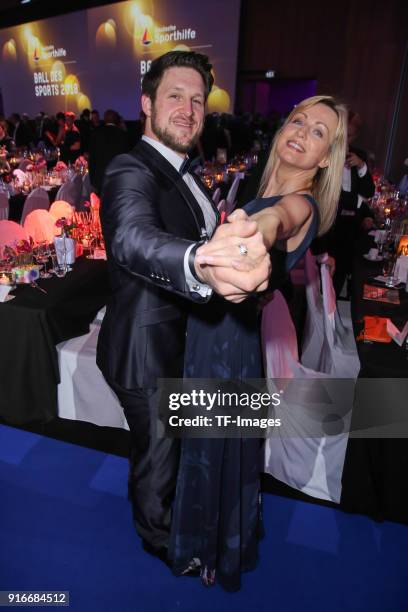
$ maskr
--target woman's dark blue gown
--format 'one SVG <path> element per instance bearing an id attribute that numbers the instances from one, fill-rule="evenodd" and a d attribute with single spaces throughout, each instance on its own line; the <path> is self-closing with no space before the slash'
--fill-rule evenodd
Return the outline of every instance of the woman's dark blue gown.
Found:
<path id="1" fill-rule="evenodd" d="M 258 542 L 262 534 L 260 495 L 260 474 L 263 465 L 260 438 L 185 438 L 182 444 L 169 550 L 169 557 L 175 574 L 180 575 L 194 557 L 200 559 L 203 573 L 215 572 L 216 579 L 227 591 L 239 590 L 241 572 L 253 569 L 257 562 Z M 262 378 L 263 374 L 259 324 L 256 300 L 248 300 L 240 304 L 234 304 L 215 298 L 210 305 L 201 309 L 201 315 L 190 316 L 187 329 L 184 377 L 189 378 L 201 378 L 238 380 Z M 303 241 L 296 250 L 286 255 L 286 270 L 290 270 L 306 251 L 317 231 L 318 219 L 316 204 L 311 197 L 306 196 L 312 204 L 314 213 L 312 222 Z M 246 213 L 252 214 L 275 204 L 282 196 L 256 199 L 245 206 Z"/>

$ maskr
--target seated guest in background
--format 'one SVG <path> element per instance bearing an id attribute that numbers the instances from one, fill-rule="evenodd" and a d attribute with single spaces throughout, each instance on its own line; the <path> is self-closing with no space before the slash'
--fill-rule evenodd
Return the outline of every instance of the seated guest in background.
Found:
<path id="1" fill-rule="evenodd" d="M 102 187 L 102 182 L 106 167 L 113 158 L 117 155 L 127 152 L 129 148 L 127 134 L 119 126 L 119 114 L 113 110 L 107 110 L 104 115 L 104 123 L 90 133 L 89 154 L 89 170 L 91 183 L 99 195 Z"/>
<path id="2" fill-rule="evenodd" d="M 81 153 L 89 153 L 89 147 L 91 127 L 91 120 L 90 118 L 91 114 L 90 109 L 85 108 L 82 112 L 79 119 L 76 123 L 80 133 L 81 143 Z"/>
<path id="3" fill-rule="evenodd" d="M 17 147 L 29 147 L 33 143 L 34 139 L 34 135 L 27 120 L 23 121 L 18 113 L 14 113 L 9 117 L 9 122 L 11 125 L 11 131 L 10 135 L 16 146 Z"/>
<path id="4" fill-rule="evenodd" d="M 49 120 L 44 129 L 44 134 L 49 144 L 53 146 L 58 147 L 63 143 L 65 135 L 65 114 L 62 112 L 58 112 L 55 117 L 53 117 Z"/>
<path id="5" fill-rule="evenodd" d="M 94 108 L 91 112 L 90 120 L 91 122 L 91 127 L 90 125 L 91 130 L 95 129 L 101 125 L 99 111 L 95 109 Z"/>
<path id="6" fill-rule="evenodd" d="M 10 137 L 9 137 L 7 133 L 7 129 L 4 124 L 7 123 L 1 119 L 0 124 L 0 147 L 5 147 L 8 153 L 9 151 L 10 153 L 12 146 L 12 141 Z"/>
<path id="7" fill-rule="evenodd" d="M 367 157 L 366 153 L 362 150 L 353 146 L 362 123 L 359 114 L 349 110 L 348 117 L 348 149 L 343 174 L 342 187 L 335 224 L 328 237 L 328 253 L 334 257 L 336 270 L 333 279 L 336 295 L 339 296 L 347 277 L 351 274 L 352 263 L 355 252 L 355 248 L 360 232 L 371 230 L 374 224 L 373 214 L 364 199 L 371 198 L 374 194 L 375 188 L 374 183 L 366 163 Z"/>
<path id="8" fill-rule="evenodd" d="M 207 114 L 205 119 L 203 132 L 201 136 L 200 141 L 205 160 L 211 160 L 216 157 L 217 149 L 220 148 L 227 150 L 229 149 L 230 142 L 230 138 L 221 120 L 221 115 L 218 113 Z"/>
<path id="9" fill-rule="evenodd" d="M 45 122 L 47 118 L 44 112 L 42 110 L 41 112 L 37 114 L 34 121 L 35 125 L 35 129 L 36 141 L 38 143 L 44 140 L 43 137 Z"/>
<path id="10" fill-rule="evenodd" d="M 69 111 L 65 113 L 65 130 L 63 138 L 63 141 L 60 146 L 61 156 L 61 160 L 67 164 L 74 163 L 80 154 L 81 144 L 79 129 L 75 125 L 75 113 Z"/>

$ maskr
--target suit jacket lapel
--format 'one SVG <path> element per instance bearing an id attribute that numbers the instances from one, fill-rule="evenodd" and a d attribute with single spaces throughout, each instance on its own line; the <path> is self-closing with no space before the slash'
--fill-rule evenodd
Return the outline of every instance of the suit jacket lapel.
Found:
<path id="1" fill-rule="evenodd" d="M 148 143 L 141 139 L 133 151 L 135 152 L 142 153 L 146 158 L 146 160 L 149 164 L 153 162 L 156 167 L 172 181 L 187 204 L 196 223 L 197 229 L 201 235 L 203 228 L 205 229 L 205 222 L 202 210 L 191 191 L 186 184 L 181 176 L 174 167 L 174 166 L 167 161 L 164 156 Z"/>

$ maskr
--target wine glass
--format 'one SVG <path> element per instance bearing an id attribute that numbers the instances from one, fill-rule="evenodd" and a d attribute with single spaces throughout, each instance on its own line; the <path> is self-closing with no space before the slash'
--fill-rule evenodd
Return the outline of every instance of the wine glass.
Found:
<path id="1" fill-rule="evenodd" d="M 50 255 L 50 251 L 48 243 L 45 241 L 41 241 L 34 250 L 34 256 L 37 263 L 41 264 L 44 268 L 40 273 L 40 278 L 50 278 L 51 274 L 46 270 L 48 260 Z"/>
<path id="2" fill-rule="evenodd" d="M 383 275 L 386 279 L 385 284 L 389 287 L 394 286 L 395 280 L 393 275 L 395 267 L 396 259 L 393 254 L 389 254 L 383 259 L 382 271 Z"/>

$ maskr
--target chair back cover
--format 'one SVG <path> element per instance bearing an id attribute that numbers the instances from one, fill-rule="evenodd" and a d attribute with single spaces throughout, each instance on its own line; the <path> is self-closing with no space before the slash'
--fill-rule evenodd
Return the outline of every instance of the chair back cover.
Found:
<path id="1" fill-rule="evenodd" d="M 333 285 L 328 266 L 324 262 L 321 267 L 324 337 L 319 359 L 319 370 L 328 374 L 334 378 L 349 378 L 353 379 L 357 378 L 360 369 L 360 365 L 354 336 L 353 329 L 345 326 L 336 307 L 336 300 Z"/>
<path id="2" fill-rule="evenodd" d="M 62 200 L 67 202 L 75 208 L 81 204 L 82 184 L 82 176 L 79 174 L 75 174 L 72 178 L 62 185 L 58 191 L 56 198 L 56 200 Z"/>
<path id="3" fill-rule="evenodd" d="M 314 497 L 339 502 L 341 494 L 341 479 L 347 442 L 353 396 L 351 385 L 348 393 L 337 394 L 342 406 L 333 404 L 333 397 L 324 391 L 324 385 L 329 383 L 330 375 L 304 367 L 298 360 L 296 334 L 295 328 L 286 303 L 280 292 L 274 291 L 274 297 L 264 309 L 262 317 L 262 340 L 265 368 L 270 394 L 283 391 L 281 405 L 274 407 L 274 418 L 280 418 L 281 426 L 273 428 L 265 443 L 265 472 L 294 488 Z M 324 424 L 332 413 L 340 414 L 343 419 L 343 433 L 329 436 L 325 435 Z M 318 400 L 310 394 L 311 388 L 318 393 Z M 306 380 L 303 385 L 300 379 Z"/>
<path id="4" fill-rule="evenodd" d="M 0 220 L 6 220 L 8 219 L 9 211 L 9 202 L 7 193 L 0 191 Z"/>
<path id="5" fill-rule="evenodd" d="M 32 165 L 33 163 L 31 160 L 27 159 L 23 159 L 19 164 L 18 169 L 25 173 L 28 167 Z"/>
<path id="6" fill-rule="evenodd" d="M 302 336 L 301 359 L 301 363 L 306 367 L 311 369 L 318 370 L 320 353 L 323 345 L 324 334 L 323 311 L 323 303 L 320 291 L 320 275 L 316 257 L 313 256 L 310 250 L 307 250 L 304 260 L 304 264 L 306 301 L 307 307 L 305 323 Z"/>
<path id="7" fill-rule="evenodd" d="M 226 213 L 227 215 L 231 214 L 234 209 L 236 205 L 236 200 L 239 184 L 241 177 L 240 173 L 237 173 L 235 176 L 226 198 Z"/>
<path id="8" fill-rule="evenodd" d="M 24 228 L 28 236 L 31 236 L 36 243 L 45 241 L 48 243 L 53 243 L 54 236 L 59 235 L 61 229 L 56 227 L 54 218 L 49 211 L 38 209 L 33 211 L 27 216 L 24 224 Z"/>
<path id="9" fill-rule="evenodd" d="M 225 213 L 226 213 L 226 201 L 227 200 L 223 199 L 219 201 L 217 205 L 217 208 L 220 214 Z"/>
<path id="10" fill-rule="evenodd" d="M 25 172 L 18 168 L 14 170 L 12 174 L 16 177 L 17 181 L 20 185 L 23 185 L 25 181 L 28 181 L 28 176 Z"/>
<path id="11" fill-rule="evenodd" d="M 40 187 L 33 190 L 27 197 L 25 201 L 20 222 L 23 226 L 28 213 L 29 214 L 34 210 L 39 209 L 48 210 L 50 205 L 48 193 Z"/>
<path id="12" fill-rule="evenodd" d="M 91 184 L 89 172 L 82 176 L 82 180 L 81 201 L 79 206 L 75 210 L 86 211 L 88 207 L 84 206 L 84 202 L 89 202 L 93 188 Z"/>
<path id="13" fill-rule="evenodd" d="M 212 199 L 215 205 L 219 205 L 218 204 L 220 200 L 221 193 L 221 189 L 218 187 L 214 192 L 212 196 Z"/>
<path id="14" fill-rule="evenodd" d="M 0 220 L 0 257 L 4 256 L 3 255 L 3 250 L 4 246 L 12 246 L 18 241 L 23 239 L 27 240 L 28 237 L 26 232 L 22 226 L 17 223 L 13 221 L 5 220 Z"/>

